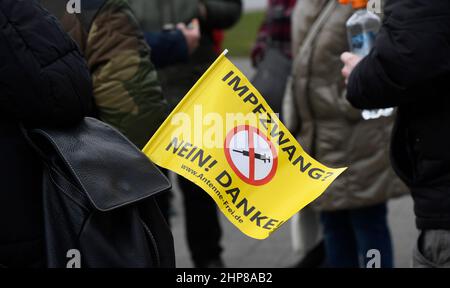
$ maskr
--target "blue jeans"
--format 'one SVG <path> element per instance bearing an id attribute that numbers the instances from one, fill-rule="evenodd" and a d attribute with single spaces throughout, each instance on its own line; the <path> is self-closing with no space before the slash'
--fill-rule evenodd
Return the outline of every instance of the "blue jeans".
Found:
<path id="1" fill-rule="evenodd" d="M 366 267 L 367 262 L 370 261 L 372 256 L 367 257 L 368 250 L 377 249 L 380 253 L 380 264 L 381 268 L 393 268 L 393 254 L 390 233 L 387 221 L 387 210 L 386 203 L 382 204 L 358 209 L 344 210 L 329 212 L 322 212 L 321 219 L 324 229 L 324 238 L 326 253 L 326 263 L 327 267 Z"/>

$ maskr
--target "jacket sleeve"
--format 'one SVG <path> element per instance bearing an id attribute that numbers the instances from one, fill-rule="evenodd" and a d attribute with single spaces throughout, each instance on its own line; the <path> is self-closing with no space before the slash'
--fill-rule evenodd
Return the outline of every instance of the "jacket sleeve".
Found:
<path id="1" fill-rule="evenodd" d="M 347 98 L 356 108 L 367 109 L 392 107 L 416 101 L 419 95 L 427 96 L 428 84 L 449 74 L 450 68 L 450 61 L 448 55 L 450 49 L 448 20 L 443 21 L 438 17 L 431 17 L 420 19 L 409 19 L 399 20 L 391 18 L 386 20 L 376 40 L 374 48 L 368 56 L 362 60 L 352 73 L 349 80 Z"/>
<path id="2" fill-rule="evenodd" d="M 62 29 L 55 19 L 45 11 L 34 1 L 1 0 L 0 5 L 0 105 L 1 117 L 36 125 L 42 124 L 63 125 L 73 123 L 80 119 L 88 113 L 92 107 L 92 89 L 90 76 L 86 64 L 80 54 L 76 45 Z"/>
<path id="3" fill-rule="evenodd" d="M 150 59 L 150 49 L 126 0 L 113 0 L 106 3 L 96 17 L 88 37 L 85 54 L 93 76 L 94 94 L 100 118 L 104 121 L 116 127 L 139 147 L 143 147 L 163 121 L 167 111 L 167 104 L 163 97 L 160 85 L 158 81 L 156 71 Z"/>
<path id="4" fill-rule="evenodd" d="M 233 26 L 240 18 L 242 11 L 242 0 L 203 0 L 207 13 L 207 18 L 206 22 L 207 26 L 213 29 L 227 29 Z"/>
<path id="5" fill-rule="evenodd" d="M 181 31 L 177 29 L 173 30 L 156 32 L 145 32 L 145 38 L 148 44 L 151 48 L 151 59 L 156 68 L 159 69 L 168 66 L 188 61 L 189 57 L 189 53 L 185 37 Z"/>

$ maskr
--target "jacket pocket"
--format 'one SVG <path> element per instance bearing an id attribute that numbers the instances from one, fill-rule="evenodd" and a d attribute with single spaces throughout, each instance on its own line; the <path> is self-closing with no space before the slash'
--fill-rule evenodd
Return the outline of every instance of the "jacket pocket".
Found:
<path id="1" fill-rule="evenodd" d="M 416 242 L 416 244 L 413 253 L 413 268 L 437 268 L 437 265 L 427 258 L 423 253 L 423 244 L 422 246 L 424 233 L 422 231 Z"/>
<path id="2" fill-rule="evenodd" d="M 446 230 L 425 230 L 427 231 L 422 231 L 418 239 L 414 253 L 414 267 L 419 268 L 446 268 L 450 267 L 450 247 L 449 243 L 450 233 Z"/>

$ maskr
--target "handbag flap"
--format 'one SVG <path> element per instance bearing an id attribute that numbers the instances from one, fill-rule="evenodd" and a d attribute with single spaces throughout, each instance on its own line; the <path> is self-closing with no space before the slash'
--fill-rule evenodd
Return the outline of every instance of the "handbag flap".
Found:
<path id="1" fill-rule="evenodd" d="M 131 204 L 171 188 L 170 182 L 160 170 L 132 143 L 115 129 L 100 121 L 92 118 L 86 118 L 74 127 L 61 129 L 49 128 L 32 130 L 29 135 L 35 145 L 42 151 L 41 147 L 46 144 L 46 151 L 51 147 L 58 158 L 64 170 L 69 172 L 81 190 L 85 192 L 95 208 L 101 211 L 108 211 Z M 48 153 L 44 151 L 44 157 L 48 157 Z"/>

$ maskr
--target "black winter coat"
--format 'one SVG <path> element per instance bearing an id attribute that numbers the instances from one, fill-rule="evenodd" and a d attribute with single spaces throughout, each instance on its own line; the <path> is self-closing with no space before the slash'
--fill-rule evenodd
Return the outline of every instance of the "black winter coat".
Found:
<path id="1" fill-rule="evenodd" d="M 56 20 L 33 1 L 13 0 L 0 0 L 0 180 L 1 184 L 0 193 L 0 266 L 39 266 L 43 262 L 41 237 L 42 233 L 41 200 L 41 164 L 22 136 L 19 127 L 19 122 L 31 126 L 43 124 L 60 126 L 73 124 L 87 114 L 92 105 L 92 87 L 89 73 L 76 45 L 60 27 Z"/>
<path id="2" fill-rule="evenodd" d="M 450 229 L 450 57 L 450 1 L 434 0 L 388 0 L 385 7 L 385 19 L 373 50 L 355 69 L 350 77 L 347 97 L 355 107 L 368 109 L 373 108 L 398 107 L 398 115 L 393 137 L 391 151 L 394 167 L 397 172 L 410 187 L 415 203 L 418 229 Z"/>

